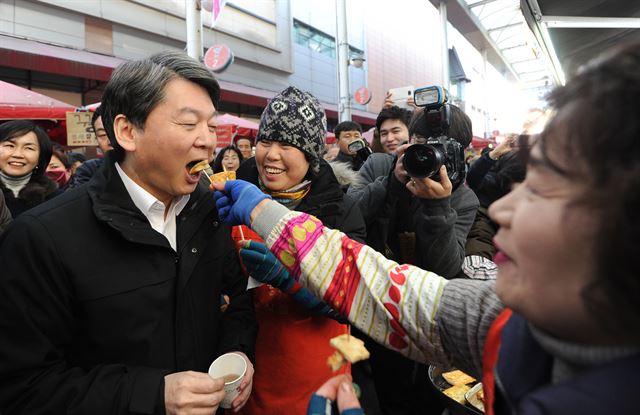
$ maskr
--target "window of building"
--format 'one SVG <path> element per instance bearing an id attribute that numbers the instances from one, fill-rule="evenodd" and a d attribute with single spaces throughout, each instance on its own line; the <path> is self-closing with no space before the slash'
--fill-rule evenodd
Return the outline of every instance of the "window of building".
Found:
<path id="1" fill-rule="evenodd" d="M 295 19 L 294 20 L 294 41 L 298 44 L 309 48 L 328 57 L 335 58 L 336 54 L 336 45 L 335 38 L 308 25 Z M 363 51 L 350 45 L 349 48 L 350 57 L 360 56 L 364 55 Z"/>

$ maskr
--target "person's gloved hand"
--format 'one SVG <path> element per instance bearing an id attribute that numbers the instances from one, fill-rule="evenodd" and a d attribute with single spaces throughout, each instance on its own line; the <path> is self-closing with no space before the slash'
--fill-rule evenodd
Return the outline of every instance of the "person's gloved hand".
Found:
<path id="1" fill-rule="evenodd" d="M 308 406 L 307 415 L 324 415 L 330 412 L 327 409 L 331 408 L 331 414 L 350 415 L 363 415 L 364 413 L 360 405 L 350 378 L 348 375 L 339 375 L 330 379 L 321 386 L 312 396 Z M 337 405 L 337 412 L 335 407 Z"/>
<path id="2" fill-rule="evenodd" d="M 289 280 L 295 280 L 286 269 L 264 243 L 259 242 L 252 240 L 247 241 L 242 241 L 239 243 L 240 247 L 239 253 L 243 263 L 248 273 L 255 279 L 263 283 L 268 284 L 280 289 L 288 285 Z"/>
<path id="3" fill-rule="evenodd" d="M 344 317 L 321 300 L 316 297 L 291 276 L 287 270 L 264 243 L 251 240 L 246 242 L 246 244 L 240 248 L 239 253 L 243 263 L 250 276 L 259 281 L 270 285 L 292 296 L 293 299 L 312 311 L 319 314 L 333 319 L 343 324 L 348 322 Z"/>
<path id="4" fill-rule="evenodd" d="M 230 180 L 225 182 L 224 188 L 224 192 L 216 190 L 214 196 L 219 214 L 220 218 L 226 223 L 230 225 L 250 225 L 250 215 L 254 208 L 264 199 L 271 199 L 271 196 L 264 193 L 256 186 L 248 182 L 241 180 Z"/>

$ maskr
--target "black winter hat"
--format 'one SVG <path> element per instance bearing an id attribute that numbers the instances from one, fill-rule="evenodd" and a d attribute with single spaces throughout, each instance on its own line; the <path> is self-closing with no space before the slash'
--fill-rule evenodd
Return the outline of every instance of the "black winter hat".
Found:
<path id="1" fill-rule="evenodd" d="M 267 140 L 281 142 L 294 146 L 309 156 L 310 166 L 316 174 L 319 170 L 319 160 L 323 151 L 327 128 L 326 115 L 318 100 L 311 94 L 291 86 L 281 92 L 272 99 L 262 113 L 256 141 Z"/>

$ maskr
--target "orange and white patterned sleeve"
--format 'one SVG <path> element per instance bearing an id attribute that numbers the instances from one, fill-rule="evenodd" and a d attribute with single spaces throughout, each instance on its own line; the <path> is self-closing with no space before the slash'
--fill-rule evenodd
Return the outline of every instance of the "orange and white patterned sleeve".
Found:
<path id="1" fill-rule="evenodd" d="M 380 343 L 414 360 L 422 362 L 446 361 L 435 317 L 447 280 L 437 275 L 410 265 L 400 265 L 367 246 L 352 240 L 339 231 L 327 228 L 315 217 L 299 212 L 293 212 L 275 203 L 269 203 L 253 222 L 252 228 L 266 240 L 268 246 L 296 279 L 316 295 L 351 321 L 359 329 Z"/>

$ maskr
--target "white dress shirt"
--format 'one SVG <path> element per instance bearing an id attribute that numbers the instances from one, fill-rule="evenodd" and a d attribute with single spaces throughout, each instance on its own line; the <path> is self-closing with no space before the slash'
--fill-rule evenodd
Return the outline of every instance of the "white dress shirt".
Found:
<path id="1" fill-rule="evenodd" d="M 179 215 L 190 199 L 190 195 L 184 195 L 174 198 L 165 217 L 165 212 L 166 206 L 152 195 L 131 179 L 122 169 L 119 165 L 119 163 L 115 163 L 116 169 L 122 180 L 127 191 L 135 205 L 147 218 L 152 228 L 164 236 L 165 236 L 172 248 L 177 252 L 176 227 L 176 217 Z"/>

